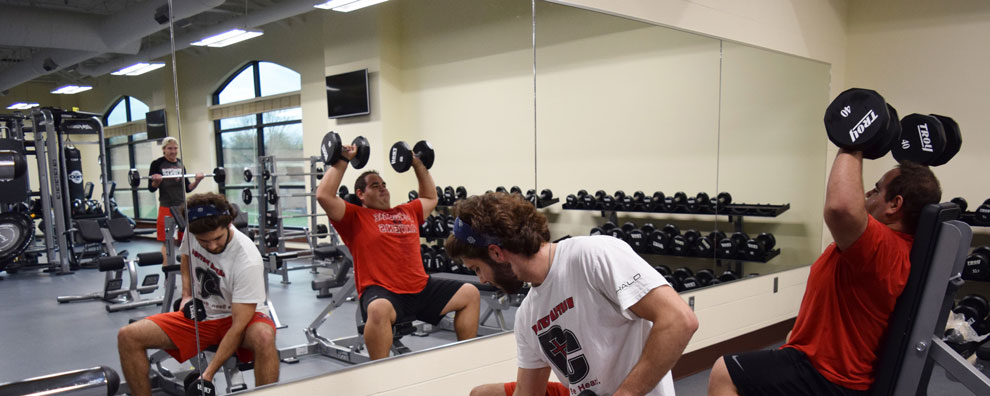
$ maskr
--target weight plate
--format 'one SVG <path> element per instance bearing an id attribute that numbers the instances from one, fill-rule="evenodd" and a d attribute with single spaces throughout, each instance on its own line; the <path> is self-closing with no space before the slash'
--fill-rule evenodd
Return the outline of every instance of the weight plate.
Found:
<path id="1" fill-rule="evenodd" d="M 333 166 L 341 157 L 341 140 L 339 134 L 338 134 L 330 130 L 324 137 L 321 144 L 321 158 L 325 165 Z"/>
<path id="2" fill-rule="evenodd" d="M 389 156 L 390 165 L 396 172 L 401 173 L 408 171 L 412 164 L 412 152 L 407 143 L 401 141 L 392 145 Z"/>
<path id="3" fill-rule="evenodd" d="M 357 153 L 351 161 L 351 166 L 355 169 L 361 169 L 368 163 L 370 155 L 370 145 L 367 139 L 362 136 L 358 136 L 352 141 L 352 145 L 356 146 Z"/>
<path id="4" fill-rule="evenodd" d="M 0 213 L 0 262 L 10 262 L 24 252 L 34 239 L 34 227 L 33 220 L 25 213 L 7 212 L 9 213 Z"/>

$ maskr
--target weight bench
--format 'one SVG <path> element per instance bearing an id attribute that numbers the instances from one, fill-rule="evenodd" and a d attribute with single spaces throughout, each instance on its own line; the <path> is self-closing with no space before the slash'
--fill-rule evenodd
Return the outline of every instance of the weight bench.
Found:
<path id="1" fill-rule="evenodd" d="M 127 260 L 122 256 L 101 257 L 95 261 L 99 271 L 106 273 L 103 291 L 100 291 L 78 296 L 57 296 L 57 302 L 63 303 L 86 300 L 102 300 L 112 303 L 105 308 L 110 312 L 121 310 L 160 303 L 160 299 L 141 300 L 140 295 L 150 293 L 157 289 L 159 274 L 147 274 L 139 287 L 137 281 L 137 266 L 153 265 L 162 263 L 162 257 L 160 252 L 139 253 L 137 260 Z M 126 268 L 130 276 L 129 288 L 123 289 L 123 272 Z"/>
<path id="2" fill-rule="evenodd" d="M 963 283 L 961 274 L 972 237 L 971 227 L 957 219 L 960 213 L 959 207 L 952 203 L 930 204 L 923 209 L 910 255 L 911 267 L 909 278 L 892 315 L 879 357 L 874 383 L 870 391 L 873 396 L 906 395 L 925 395 L 934 363 L 938 364 L 976 394 L 990 394 L 990 380 L 945 343 L 942 339 L 949 312 L 952 306 L 955 293 Z"/>
<path id="3" fill-rule="evenodd" d="M 370 361 L 370 357 L 360 353 L 364 348 L 363 332 L 364 326 L 359 306 L 355 311 L 358 335 L 334 339 L 329 339 L 319 334 L 318 329 L 324 323 L 331 313 L 342 305 L 350 297 L 356 293 L 356 286 L 353 276 L 348 276 L 353 266 L 353 262 L 349 253 L 344 246 L 340 246 L 342 253 L 346 253 L 334 277 L 321 280 L 314 280 L 312 286 L 314 290 L 326 289 L 324 297 L 332 299 L 325 308 L 304 331 L 308 341 L 306 344 L 298 345 L 279 350 L 280 360 L 286 363 L 297 363 L 300 357 L 318 354 L 345 362 L 356 364 Z M 416 328 L 411 321 L 393 324 L 393 342 L 390 348 L 393 354 L 397 355 L 410 352 L 409 348 L 400 342 L 401 337 L 414 333 Z M 329 288 L 340 287 L 336 294 L 330 293 Z"/>

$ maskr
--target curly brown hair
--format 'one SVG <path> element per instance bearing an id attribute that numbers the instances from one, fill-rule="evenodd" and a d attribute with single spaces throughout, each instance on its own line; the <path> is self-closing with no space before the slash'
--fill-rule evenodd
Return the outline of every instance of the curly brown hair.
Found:
<path id="1" fill-rule="evenodd" d="M 220 194 L 210 192 L 191 195 L 187 199 L 185 208 L 182 211 L 182 215 L 188 219 L 188 212 L 186 208 L 213 205 L 223 214 L 201 218 L 188 223 L 188 231 L 194 234 L 200 234 L 207 233 L 222 227 L 228 227 L 237 215 L 239 210 L 228 202 L 225 196 Z"/>
<path id="2" fill-rule="evenodd" d="M 495 192 L 477 196 L 472 196 L 457 203 L 454 208 L 454 214 L 471 227 L 476 233 L 495 238 L 503 249 L 520 255 L 531 256 L 537 252 L 543 243 L 549 242 L 550 238 L 547 218 L 520 195 Z M 488 260 L 487 246 L 477 246 L 458 239 L 452 234 L 446 239 L 445 248 L 449 256 L 454 259 L 466 258 Z"/>

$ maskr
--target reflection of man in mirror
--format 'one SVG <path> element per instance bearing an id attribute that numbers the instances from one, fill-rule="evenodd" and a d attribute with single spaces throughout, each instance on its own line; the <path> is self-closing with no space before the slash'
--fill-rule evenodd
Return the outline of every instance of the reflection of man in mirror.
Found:
<path id="1" fill-rule="evenodd" d="M 928 167 L 905 163 L 885 173 L 869 191 L 864 192 L 862 172 L 863 153 L 840 149 L 832 167 L 827 186 L 824 219 L 834 241 L 812 265 L 805 292 L 796 321 L 787 341 L 780 349 L 725 355 L 717 360 L 710 376 L 709 395 L 814 394 L 845 395 L 867 394 L 873 382 L 881 342 L 897 300 L 906 285 L 910 270 L 910 252 L 918 220 L 923 206 L 940 201 L 941 191 L 938 180 Z"/>
<path id="2" fill-rule="evenodd" d="M 196 323 L 181 311 L 157 314 L 123 327 L 118 333 L 118 346 L 122 369 L 133 395 L 150 395 L 148 349 L 163 349 L 179 362 L 183 362 L 197 355 L 196 335 L 198 331 L 201 347 L 218 345 L 217 351 L 207 367 L 199 367 L 203 379 L 211 381 L 225 360 L 236 353 L 240 361 L 253 361 L 256 386 L 278 381 L 279 371 L 278 352 L 275 347 L 275 325 L 267 314 L 264 267 L 260 253 L 251 240 L 231 224 L 238 210 L 228 203 L 224 196 L 214 193 L 191 195 L 187 202 L 188 231 L 183 242 L 183 254 L 181 258 L 182 291 L 180 307 L 201 299 L 207 316 Z"/>
<path id="3" fill-rule="evenodd" d="M 421 261 L 419 226 L 438 204 L 438 198 L 433 178 L 418 157 L 413 157 L 413 167 L 418 181 L 419 198 L 392 208 L 390 204 L 390 195 L 385 182 L 376 171 L 366 171 L 357 178 L 353 188 L 361 206 L 346 201 L 337 195 L 337 191 L 349 161 L 355 156 L 357 149 L 352 145 L 343 145 L 342 160 L 328 167 L 316 193 L 317 198 L 342 240 L 351 251 L 354 263 L 354 274 L 361 305 L 361 312 L 365 321 L 364 338 L 371 359 L 387 358 L 393 341 L 393 324 L 419 320 L 436 325 L 448 312 L 455 312 L 454 326 L 458 341 L 473 338 L 477 335 L 480 304 L 480 293 L 472 284 L 446 279 L 439 279 L 427 275 Z"/>
<path id="4" fill-rule="evenodd" d="M 148 190 L 153 193 L 159 190 L 159 205 L 157 217 L 157 240 L 166 242 L 165 227 L 165 217 L 172 217 L 171 207 L 181 208 L 185 201 L 185 194 L 193 191 L 204 177 L 203 173 L 197 173 L 193 182 L 180 176 L 186 174 L 182 162 L 178 157 L 179 150 L 177 138 L 167 137 L 161 140 L 163 156 L 152 161 L 148 172 L 149 178 Z M 180 232 L 175 240 L 183 241 L 183 234 Z M 166 248 L 163 244 L 162 249 L 163 257 L 166 252 Z M 166 179 L 162 176 L 171 176 Z"/>
<path id="5" fill-rule="evenodd" d="M 515 326 L 519 369 L 516 383 L 482 385 L 472 390 L 472 395 L 575 395 L 586 389 L 605 395 L 675 395 L 670 371 L 699 325 L 694 313 L 663 277 L 622 241 L 606 236 L 582 236 L 551 243 L 546 217 L 522 197 L 503 193 L 489 193 L 459 202 L 455 207 L 456 218 L 453 233 L 446 241 L 446 248 L 452 259 L 461 259 L 466 267 L 475 271 L 481 281 L 491 283 L 507 292 L 514 292 L 526 281 L 533 285 L 516 313 Z M 560 384 L 547 382 L 551 371 L 555 373 Z"/>

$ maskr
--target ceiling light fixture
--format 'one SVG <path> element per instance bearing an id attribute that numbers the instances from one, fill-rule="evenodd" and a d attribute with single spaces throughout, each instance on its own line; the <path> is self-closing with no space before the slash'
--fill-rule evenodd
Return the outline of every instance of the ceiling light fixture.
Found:
<path id="1" fill-rule="evenodd" d="M 8 106 L 7 109 L 14 110 L 24 110 L 39 106 L 39 104 L 37 103 L 31 103 L 17 102 L 19 103 L 15 103 Z"/>
<path id="2" fill-rule="evenodd" d="M 92 89 L 92 86 L 83 86 L 71 85 L 67 85 L 51 91 L 50 93 L 55 94 L 74 94 Z"/>
<path id="3" fill-rule="evenodd" d="M 204 38 L 199 41 L 191 43 L 191 45 L 199 46 L 218 47 L 224 47 L 239 42 L 263 35 L 263 31 L 248 31 L 240 29 L 232 29 L 232 30 L 212 36 Z"/>
<path id="4" fill-rule="evenodd" d="M 374 5 L 387 1 L 388 0 L 332 0 L 316 5 L 313 7 L 324 9 L 331 9 L 340 12 L 348 12 Z"/>
<path id="5" fill-rule="evenodd" d="M 142 62 L 121 69 L 115 72 L 110 73 L 113 75 L 118 75 L 135 76 L 143 74 L 157 69 L 165 66 L 165 63 L 156 62 L 150 63 L 146 63 Z"/>

